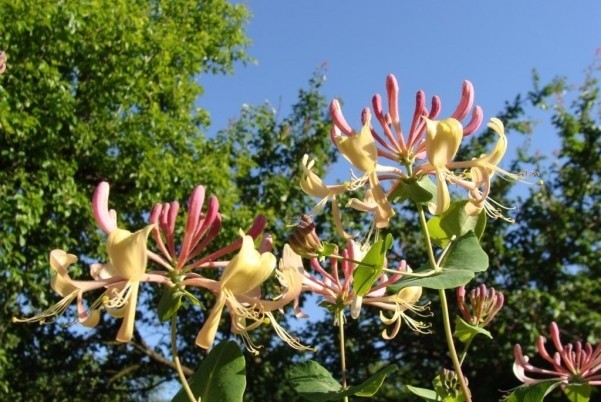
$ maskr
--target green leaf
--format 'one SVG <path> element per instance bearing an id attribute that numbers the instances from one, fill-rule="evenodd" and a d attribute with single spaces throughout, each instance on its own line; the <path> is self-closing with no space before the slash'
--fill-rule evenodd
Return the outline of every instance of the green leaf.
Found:
<path id="1" fill-rule="evenodd" d="M 455 326 L 454 336 L 464 343 L 470 342 L 476 335 L 481 334 L 493 339 L 491 333 L 485 329 L 481 327 L 472 325 L 468 323 L 460 317 L 456 317 Z"/>
<path id="2" fill-rule="evenodd" d="M 507 397 L 506 402 L 542 402 L 544 398 L 558 386 L 562 383 L 554 380 L 552 381 L 547 381 L 532 385 L 524 385 L 517 388 Z"/>
<path id="3" fill-rule="evenodd" d="M 354 395 L 364 397 L 370 397 L 376 394 L 385 380 L 386 376 L 398 369 L 398 365 L 392 364 L 385 367 L 378 372 L 367 379 L 360 384 L 356 386 L 352 386 L 346 391 L 348 395 Z"/>
<path id="4" fill-rule="evenodd" d="M 239 346 L 233 341 L 226 341 L 219 344 L 213 348 L 202 362 L 199 368 L 190 379 L 189 384 L 196 398 L 200 397 L 202 402 L 238 402 L 242 401 L 243 396 L 246 385 L 246 372 L 245 361 Z M 172 402 L 190 402 L 183 388 L 173 397 Z"/>
<path id="5" fill-rule="evenodd" d="M 568 384 L 563 390 L 564 394 L 566 395 L 570 402 L 589 402 L 592 390 L 591 386 L 587 384 Z"/>
<path id="6" fill-rule="evenodd" d="M 321 258 L 323 257 L 327 257 L 335 253 L 338 248 L 337 245 L 331 243 L 323 242 L 322 241 L 323 250 L 319 253 L 319 257 Z"/>
<path id="7" fill-rule="evenodd" d="M 428 176 L 422 176 L 418 181 L 415 178 L 401 179 L 399 183 L 390 196 L 391 201 L 400 202 L 408 199 L 416 203 L 425 204 L 432 200 L 436 195 L 437 187 Z"/>
<path id="8" fill-rule="evenodd" d="M 378 391 L 387 375 L 399 368 L 395 364 L 387 366 L 358 385 L 349 387 L 345 389 L 339 384 L 325 368 L 314 361 L 308 361 L 295 365 L 286 372 L 286 378 L 295 391 L 305 399 L 316 402 L 340 400 L 346 397 L 353 395 L 364 397 L 371 397 Z"/>
<path id="9" fill-rule="evenodd" d="M 430 237 L 435 243 L 444 248 L 449 242 L 453 236 L 462 236 L 472 230 L 479 239 L 483 234 L 486 224 L 487 219 L 486 215 L 483 211 L 478 214 L 473 216 L 466 213 L 464 208 L 468 201 L 464 200 L 463 201 L 453 202 L 448 210 L 442 214 L 431 218 L 427 224 Z"/>
<path id="10" fill-rule="evenodd" d="M 411 392 L 427 401 L 437 402 L 442 400 L 434 390 L 417 387 L 406 385 L 406 388 Z"/>
<path id="11" fill-rule="evenodd" d="M 357 296 L 363 296 L 368 293 L 374 283 L 381 275 L 385 260 L 386 252 L 392 246 L 393 238 L 391 234 L 387 234 L 385 239 L 381 239 L 375 242 L 369 250 L 361 262 L 361 264 L 353 271 L 353 289 Z"/>
<path id="12" fill-rule="evenodd" d="M 446 269 L 468 270 L 474 272 L 483 272 L 488 268 L 489 262 L 488 256 L 481 247 L 478 239 L 474 232 L 470 231 L 469 232 L 456 239 L 450 247 L 444 259 L 441 264 L 442 267 Z"/>
<path id="13" fill-rule="evenodd" d="M 159 321 L 163 322 L 169 320 L 177 311 L 181 305 L 181 300 L 184 294 L 184 293 L 180 291 L 173 288 L 168 288 L 162 295 L 158 305 L 157 311 L 158 315 Z"/>
<path id="14" fill-rule="evenodd" d="M 286 378 L 294 390 L 305 399 L 316 401 L 326 401 L 338 399 L 338 393 L 341 391 L 342 387 L 332 376 L 329 371 L 313 360 L 296 364 L 286 372 Z"/>
<path id="15" fill-rule="evenodd" d="M 466 234 L 454 240 L 448 249 L 446 255 L 441 264 L 441 270 L 433 273 L 432 266 L 427 266 L 416 271 L 415 273 L 419 274 L 432 271 L 431 275 L 424 277 L 412 277 L 408 276 L 395 284 L 388 287 L 389 291 L 395 293 L 406 287 L 413 286 L 419 286 L 432 289 L 449 289 L 464 285 L 474 278 L 474 273 L 484 271 L 488 268 L 489 261 L 486 253 L 482 249 L 475 234 L 471 231 Z"/>
<path id="16" fill-rule="evenodd" d="M 458 287 L 466 284 L 474 278 L 474 273 L 468 270 L 462 270 L 444 269 L 439 272 L 433 273 L 429 276 L 425 277 L 409 277 L 398 282 L 388 287 L 389 292 L 396 293 L 406 287 L 418 286 L 431 289 L 449 289 Z M 425 267 L 414 272 L 418 274 L 431 271 L 431 267 Z"/>

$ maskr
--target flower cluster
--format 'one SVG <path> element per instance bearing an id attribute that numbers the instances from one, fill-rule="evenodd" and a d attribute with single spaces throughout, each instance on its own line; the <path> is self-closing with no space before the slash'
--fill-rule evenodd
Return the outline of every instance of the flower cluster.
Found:
<path id="1" fill-rule="evenodd" d="M 555 380 L 565 384 L 586 384 L 594 386 L 601 386 L 601 342 L 594 347 L 587 343 L 583 345 L 581 342 L 572 343 L 565 345 L 561 342 L 559 328 L 556 323 L 552 322 L 549 327 L 551 339 L 556 352 L 552 355 L 547 351 L 545 338 L 541 335 L 536 342 L 536 347 L 540 355 L 552 368 L 540 368 L 530 364 L 528 356 L 524 356 L 520 344 L 515 344 L 514 353 L 515 360 L 513 368 L 514 373 L 518 379 L 526 384 L 534 384 L 545 381 Z M 538 378 L 530 377 L 529 374 L 535 374 Z"/>
<path id="2" fill-rule="evenodd" d="M 323 304 L 327 305 L 332 310 L 343 310 L 348 307 L 352 318 L 357 319 L 360 315 L 363 304 L 380 309 L 380 319 L 386 325 L 393 326 L 390 331 L 385 330 L 381 333 L 384 339 L 394 338 L 398 333 L 403 321 L 415 331 L 426 332 L 428 325 L 409 316 L 408 311 L 423 317 L 427 306 L 421 306 L 417 304 L 422 294 L 422 287 L 407 287 L 394 294 L 386 294 L 387 287 L 396 283 L 410 270 L 405 261 L 401 262 L 395 271 L 391 273 L 383 272 L 364 296 L 358 295 L 353 288 L 354 274 L 369 249 L 369 245 L 360 243 L 348 238 L 346 248 L 338 255 L 338 250 L 333 250 L 329 259 L 330 269 L 326 268 L 317 256 L 315 250 L 323 247 L 315 231 L 315 226 L 309 217 L 304 215 L 298 228 L 293 234 L 290 240 L 290 244 L 301 245 L 295 248 L 304 256 L 309 258 L 310 271 L 302 269 L 304 277 L 301 289 L 305 292 L 311 292 L 323 298 Z M 300 255 L 293 252 L 291 247 L 290 253 L 283 257 L 298 261 L 294 265 L 303 267 Z M 307 316 L 301 310 L 297 302 L 295 306 L 298 317 Z M 337 315 L 334 323 L 340 324 Z M 308 239 L 303 242 L 296 239 Z M 307 245 L 314 245 L 308 249 Z M 387 317 L 388 312 L 393 315 Z"/>
<path id="3" fill-rule="evenodd" d="M 265 234 L 259 248 L 255 248 L 254 242 L 262 233 L 266 222 L 262 216 L 256 218 L 248 232 L 240 231 L 240 238 L 221 249 L 205 255 L 206 247 L 217 235 L 222 225 L 217 197 L 210 197 L 207 208 L 203 213 L 205 189 L 201 186 L 196 187 L 189 200 L 186 224 L 181 245 L 175 246 L 175 227 L 179 206 L 177 202 L 155 205 L 150 214 L 150 224 L 134 233 L 118 227 L 116 212 L 108 207 L 109 185 L 104 182 L 99 184 L 93 196 L 92 207 L 95 219 L 100 229 L 106 233 L 108 262 L 91 264 L 90 273 L 93 280 L 72 280 L 67 269 L 77 261 L 77 257 L 62 250 L 53 250 L 50 254 L 50 263 L 52 271 L 51 288 L 64 298 L 45 311 L 30 318 L 13 318 L 15 322 L 44 322 L 61 314 L 76 300 L 79 321 L 85 326 L 92 327 L 98 324 L 102 310 L 123 321 L 116 337 L 118 342 L 129 342 L 132 338 L 139 290 L 141 282 L 152 282 L 164 285 L 167 290 L 193 297 L 186 288 L 191 287 L 202 288 L 215 294 L 216 302 L 196 338 L 196 344 L 203 348 L 210 348 L 215 338 L 223 308 L 227 306 L 230 313 L 233 332 L 242 336 L 250 350 L 257 351 L 247 335 L 249 331 L 269 321 L 282 339 L 297 349 L 307 349 L 277 323 L 272 313 L 296 299 L 301 291 L 303 277 L 299 267 L 282 264 L 276 270 L 277 260 L 271 252 L 271 237 Z M 261 298 L 260 286 L 275 272 L 284 289 L 283 293 L 270 300 Z M 86 308 L 83 294 L 98 289 L 105 289 L 102 294 Z M 201 274 L 203 269 L 224 268 L 218 281 Z M 148 250 L 147 240 L 151 233 L 159 252 Z M 163 270 L 147 271 L 148 259 L 160 265 Z M 222 260 L 223 257 L 237 251 L 236 255 L 229 260 Z"/>
<path id="4" fill-rule="evenodd" d="M 353 237 L 344 231 L 337 196 L 346 192 L 352 192 L 367 186 L 362 199 L 352 198 L 346 206 L 359 211 L 372 213 L 375 229 L 386 228 L 394 214 L 390 201 L 391 195 L 399 187 L 428 175 L 436 179 L 436 197 L 429 205 L 431 214 L 438 215 L 449 209 L 451 198 L 448 183 L 453 184 L 468 190 L 468 203 L 465 208 L 472 216 L 483 210 L 493 218 L 503 218 L 502 207 L 489 198 L 491 180 L 495 173 L 514 179 L 520 177 L 502 169 L 498 166 L 506 151 L 507 143 L 502 122 L 494 117 L 487 126 L 498 135 L 498 140 L 491 152 L 468 161 L 455 161 L 462 139 L 476 131 L 484 120 L 481 107 L 473 106 L 474 92 L 471 82 L 464 81 L 460 102 L 449 118 L 436 121 L 441 111 L 441 101 L 437 96 L 432 99 L 429 110 L 426 106 L 424 91 L 417 92 L 415 109 L 408 136 L 404 135 L 399 117 L 398 102 L 399 87 L 396 78 L 390 74 L 386 80 L 388 112 L 384 112 L 382 97 L 377 94 L 372 98 L 373 114 L 383 131 L 379 132 L 372 125 L 372 110 L 366 107 L 361 114 L 362 128 L 358 131 L 353 130 L 344 117 L 339 102 L 334 99 L 330 105 L 330 114 L 334 124 L 331 131 L 332 141 L 351 165 L 363 173 L 342 184 L 326 185 L 314 170 L 315 162 L 305 155 L 302 161 L 304 175 L 301 181 L 301 187 L 306 194 L 321 199 L 312 213 L 319 212 L 328 201 L 332 201 L 332 210 L 337 229 L 347 238 Z M 386 181 L 391 183 L 387 190 L 381 184 Z M 471 114 L 464 126 L 462 122 Z M 393 165 L 386 164 L 392 161 Z"/>

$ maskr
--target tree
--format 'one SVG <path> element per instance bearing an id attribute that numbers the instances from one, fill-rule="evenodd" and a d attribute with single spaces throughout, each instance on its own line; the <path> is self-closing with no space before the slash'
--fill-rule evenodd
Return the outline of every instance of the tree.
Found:
<path id="1" fill-rule="evenodd" d="M 129 400 L 131 388 L 151 389 L 166 368 L 133 347 L 120 346 L 116 359 L 106 341 L 113 329 L 110 321 L 96 332 L 66 331 L 57 325 L 40 327 L 10 324 L 10 319 L 47 306 L 54 297 L 48 286 L 48 252 L 60 247 L 92 261 L 103 256 L 101 235 L 94 227 L 88 200 L 96 184 L 103 179 L 112 182 L 112 201 L 124 212 L 120 217 L 125 226 L 138 227 L 156 199 L 185 199 L 198 181 L 215 190 L 223 189 L 228 180 L 215 173 L 226 169 L 218 157 L 205 151 L 208 146 L 201 130 L 209 124 L 208 113 L 193 106 L 202 89 L 202 74 L 231 73 L 235 62 L 249 60 L 244 51 L 248 41 L 242 28 L 249 15 L 244 5 L 232 5 L 222 0 L 199 1 L 118 1 L 113 3 L 66 1 L 32 5 L 24 1 L 0 1 L 0 47 L 8 54 L 8 69 L 0 79 L 0 226 L 2 233 L 0 260 L 4 272 L 0 293 L 2 323 L 0 329 L 0 393 L 10 400 L 29 400 L 43 394 L 49 400 Z M 121 370 L 134 359 L 143 363 L 137 370 L 147 376 L 135 384 Z M 55 375 L 59 367 L 73 369 L 68 376 Z"/>

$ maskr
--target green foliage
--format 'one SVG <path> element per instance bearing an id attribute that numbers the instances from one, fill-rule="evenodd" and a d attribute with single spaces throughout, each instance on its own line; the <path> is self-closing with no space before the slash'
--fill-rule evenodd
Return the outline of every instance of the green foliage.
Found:
<path id="1" fill-rule="evenodd" d="M 481 334 L 486 336 L 491 339 L 494 339 L 490 332 L 483 328 L 479 326 L 472 325 L 466 322 L 460 317 L 456 317 L 454 334 L 453 335 L 463 343 L 467 343 L 471 342 L 476 335 Z"/>
<path id="2" fill-rule="evenodd" d="M 364 397 L 369 397 L 375 395 L 388 375 L 399 368 L 395 365 L 388 365 L 378 372 L 358 385 L 345 388 L 334 379 L 328 370 L 315 361 L 307 361 L 293 366 L 287 371 L 286 378 L 295 391 L 305 399 L 311 401 L 330 401 L 341 400 L 346 397 L 354 395 Z"/>
<path id="3" fill-rule="evenodd" d="M 92 333 L 81 330 L 71 332 L 58 326 L 39 327 L 10 324 L 10 319 L 40 309 L 57 299 L 49 284 L 48 252 L 58 247 L 84 258 L 71 275 L 80 278 L 88 262 L 104 259 L 103 237 L 94 225 L 89 200 L 95 185 L 103 179 L 111 182 L 111 205 L 120 211 L 120 224 L 132 229 L 141 225 L 153 201 L 185 198 L 196 183 L 202 182 L 212 191 L 224 193 L 225 181 L 215 173 L 224 171 L 224 165 L 210 153 L 211 147 L 201 133 L 209 121 L 207 113 L 193 105 L 203 90 L 198 75 L 231 72 L 236 61 L 246 61 L 245 48 L 248 42 L 242 27 L 249 15 L 244 5 L 230 5 L 225 0 L 182 1 L 114 1 L 109 5 L 100 1 L 27 2 L 1 0 L 0 5 L 0 48 L 8 54 L 8 69 L 0 78 L 0 260 L 4 272 L 0 294 L 0 394 L 12 400 L 35 400 L 50 394 L 54 400 L 135 400 L 130 388 L 146 395 L 166 372 L 166 366 L 155 360 L 141 337 L 135 347 L 110 345 L 115 333 L 111 319 Z M 89 379 L 75 387 L 74 378 Z M 77 364 L 68 364 L 69 356 L 77 360 Z M 131 381 L 132 373 L 141 380 Z M 56 372 L 70 372 L 57 377 Z"/>
<path id="4" fill-rule="evenodd" d="M 560 382 L 554 381 L 547 381 L 532 385 L 527 385 L 521 386 L 515 390 L 507 397 L 506 402 L 542 402 L 547 395 L 560 385 Z"/>
<path id="5" fill-rule="evenodd" d="M 472 230 L 480 240 L 485 229 L 487 218 L 486 212 L 482 211 L 476 215 L 468 215 L 464 208 L 468 201 L 464 200 L 451 203 L 449 209 L 440 215 L 434 216 L 429 220 L 427 225 L 430 237 L 433 241 L 441 247 L 445 248 L 454 236 L 461 236 Z"/>
<path id="6" fill-rule="evenodd" d="M 234 341 L 225 341 L 215 346 L 203 360 L 200 366 L 190 379 L 189 384 L 194 396 L 204 402 L 241 402 L 243 397 L 246 384 L 246 369 L 245 360 L 239 346 Z M 173 397 L 172 402 L 189 402 L 188 397 L 183 388 Z"/>
<path id="7" fill-rule="evenodd" d="M 430 178 L 426 175 L 417 180 L 414 178 L 409 178 L 404 180 L 400 180 L 398 185 L 391 193 L 389 197 L 392 200 L 399 203 L 404 201 L 409 200 L 415 203 L 426 204 L 434 198 L 437 190 L 435 185 Z"/>
<path id="8" fill-rule="evenodd" d="M 419 276 L 405 275 L 408 277 L 388 287 L 390 292 L 395 293 L 406 287 L 413 286 L 419 286 L 432 289 L 451 289 L 466 284 L 475 277 L 475 273 L 485 271 L 488 267 L 488 256 L 482 249 L 476 235 L 471 230 L 469 232 L 451 242 L 442 259 L 439 270 L 434 270 L 430 264 L 422 268 L 415 271 L 414 274 Z"/>
<path id="9" fill-rule="evenodd" d="M 361 262 L 353 273 L 354 282 L 353 283 L 353 289 L 358 296 L 361 297 L 368 293 L 374 283 L 381 275 L 384 265 L 387 251 L 391 248 L 393 241 L 392 235 L 388 234 L 384 239 L 377 240 L 370 248 Z"/>

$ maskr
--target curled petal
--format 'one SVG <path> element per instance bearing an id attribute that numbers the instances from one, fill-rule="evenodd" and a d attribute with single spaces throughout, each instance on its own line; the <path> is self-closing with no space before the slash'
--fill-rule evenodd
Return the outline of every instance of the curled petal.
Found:
<path id="1" fill-rule="evenodd" d="M 127 279 L 136 280 L 145 273 L 147 262 L 147 250 L 146 248 L 148 236 L 154 227 L 154 225 L 149 225 L 144 228 L 134 233 L 121 229 L 116 229 L 110 233 L 107 243 L 107 249 L 110 260 L 110 266 L 113 271 L 112 274 Z"/>
<path id="2" fill-rule="evenodd" d="M 69 254 L 62 250 L 57 249 L 50 252 L 50 264 L 54 272 L 51 281 L 51 286 L 53 290 L 63 297 L 64 297 L 72 293 L 78 289 L 69 276 L 67 269 L 70 265 L 75 263 L 78 259 L 75 255 Z"/>

